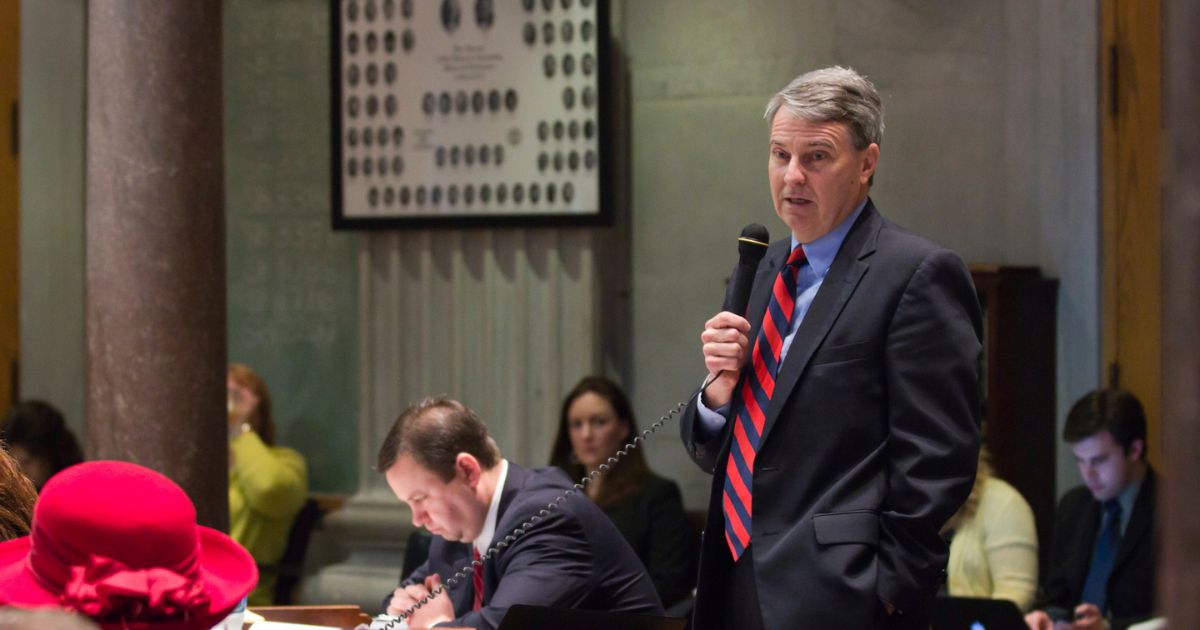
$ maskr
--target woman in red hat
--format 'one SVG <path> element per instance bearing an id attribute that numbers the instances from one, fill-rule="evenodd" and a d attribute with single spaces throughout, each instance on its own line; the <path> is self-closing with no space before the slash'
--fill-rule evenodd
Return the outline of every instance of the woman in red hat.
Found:
<path id="1" fill-rule="evenodd" d="M 226 534 L 197 524 L 194 505 L 181 488 L 165 476 L 142 466 L 125 462 L 103 461 L 83 463 L 65 470 L 47 482 L 35 508 L 32 533 L 0 544 L 0 605 L 27 608 L 59 608 L 77 612 L 98 622 L 102 628 L 208 630 L 231 613 L 257 582 L 257 570 L 250 554 Z"/>

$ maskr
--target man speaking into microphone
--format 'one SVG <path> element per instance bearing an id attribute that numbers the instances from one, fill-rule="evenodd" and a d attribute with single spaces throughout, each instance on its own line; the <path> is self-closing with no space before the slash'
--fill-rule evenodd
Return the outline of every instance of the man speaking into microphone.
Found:
<path id="1" fill-rule="evenodd" d="M 693 624 L 694 629 L 873 628 L 928 628 L 927 607 L 942 578 L 948 551 L 938 531 L 968 496 L 974 477 L 979 437 L 980 312 L 969 271 L 957 255 L 884 219 L 868 195 L 884 129 L 881 99 L 872 83 L 852 70 L 833 66 L 799 76 L 769 101 L 765 117 L 769 125 L 768 174 L 775 210 L 790 234 L 770 245 L 755 271 L 747 305 L 732 304 L 706 322 L 701 338 L 704 363 L 713 382 L 683 413 L 681 435 L 691 457 L 713 476 Z M 735 276 L 729 295 L 744 291 Z"/>

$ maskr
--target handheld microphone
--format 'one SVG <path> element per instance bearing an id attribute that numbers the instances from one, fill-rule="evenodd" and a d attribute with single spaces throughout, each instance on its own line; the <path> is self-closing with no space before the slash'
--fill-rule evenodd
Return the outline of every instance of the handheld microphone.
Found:
<path id="1" fill-rule="evenodd" d="M 752 223 L 743 228 L 741 235 L 738 239 L 739 260 L 731 275 L 722 310 L 744 316 L 748 303 L 757 267 L 767 250 L 770 238 L 767 228 L 757 223 Z"/>

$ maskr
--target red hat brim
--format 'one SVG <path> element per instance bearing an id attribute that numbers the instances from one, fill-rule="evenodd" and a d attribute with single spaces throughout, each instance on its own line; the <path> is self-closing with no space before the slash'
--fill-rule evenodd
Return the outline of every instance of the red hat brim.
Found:
<path id="1" fill-rule="evenodd" d="M 197 525 L 200 541 L 199 569 L 205 592 L 209 597 L 209 613 L 198 618 L 177 622 L 129 623 L 101 624 L 105 628 L 127 628 L 134 630 L 143 628 L 192 630 L 201 628 L 207 630 L 226 617 L 255 586 L 258 579 L 257 567 L 249 552 L 227 535 L 207 527 Z M 25 608 L 60 607 L 59 594 L 46 587 L 29 570 L 27 559 L 32 537 L 25 536 L 0 543 L 0 606 L 11 606 Z"/>

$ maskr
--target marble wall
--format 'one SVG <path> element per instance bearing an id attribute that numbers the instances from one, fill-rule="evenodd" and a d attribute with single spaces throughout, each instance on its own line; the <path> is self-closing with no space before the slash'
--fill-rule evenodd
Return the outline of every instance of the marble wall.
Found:
<path id="1" fill-rule="evenodd" d="M 42 398 L 59 407 L 77 436 L 84 436 L 85 365 L 84 306 L 84 160 L 86 60 L 86 5 L 68 0 L 28 1 L 21 1 L 20 133 L 20 387 L 22 398 Z"/>

